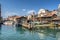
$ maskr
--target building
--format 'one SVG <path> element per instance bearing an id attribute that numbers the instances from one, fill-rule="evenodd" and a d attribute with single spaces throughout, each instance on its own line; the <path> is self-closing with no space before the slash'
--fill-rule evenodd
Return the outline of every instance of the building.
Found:
<path id="1" fill-rule="evenodd" d="M 52 13 L 54 13 L 55 12 L 57 16 L 57 17 L 52 19 L 52 21 L 56 24 L 60 24 L 60 3 L 58 6 L 58 9 L 53 11 Z"/>
<path id="2" fill-rule="evenodd" d="M 60 3 L 58 6 L 57 13 L 57 15 L 60 19 Z"/>
<path id="3" fill-rule="evenodd" d="M 31 21 L 35 20 L 35 12 L 31 12 L 29 16 L 28 15 L 27 20 L 33 20 Z"/>
<path id="4" fill-rule="evenodd" d="M 52 23 L 53 22 L 56 24 L 60 24 L 60 18 L 57 17 L 57 18 L 52 19 Z"/>
<path id="5" fill-rule="evenodd" d="M 0 23 L 2 23 L 1 11 L 1 3 L 0 6 Z"/>
<path id="6" fill-rule="evenodd" d="M 27 23 L 27 17 L 22 16 L 19 18 L 17 18 L 17 22 L 22 24 Z"/>
<path id="7" fill-rule="evenodd" d="M 42 9 L 38 12 L 38 16 L 36 18 L 37 20 L 43 23 L 44 22 L 51 22 L 52 20 L 53 19 L 57 17 L 56 12 L 58 11 L 53 10 L 55 11 L 50 11 L 43 9 Z"/>
<path id="8" fill-rule="evenodd" d="M 9 20 L 16 22 L 16 19 L 19 18 L 20 18 L 20 16 L 14 15 L 15 16 L 10 16 L 6 19 Z"/>

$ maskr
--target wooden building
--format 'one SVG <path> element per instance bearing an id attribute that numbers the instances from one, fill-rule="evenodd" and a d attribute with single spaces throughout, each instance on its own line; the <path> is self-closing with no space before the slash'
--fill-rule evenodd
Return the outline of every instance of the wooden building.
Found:
<path id="1" fill-rule="evenodd" d="M 43 23 L 44 22 L 51 22 L 52 20 L 53 19 L 57 17 L 56 13 L 55 15 L 56 12 L 54 11 L 50 11 L 52 12 L 46 12 L 44 16 L 42 12 L 39 17 L 36 17 L 37 21 L 39 21 Z M 42 15 L 42 16 L 41 17 L 41 15 Z"/>

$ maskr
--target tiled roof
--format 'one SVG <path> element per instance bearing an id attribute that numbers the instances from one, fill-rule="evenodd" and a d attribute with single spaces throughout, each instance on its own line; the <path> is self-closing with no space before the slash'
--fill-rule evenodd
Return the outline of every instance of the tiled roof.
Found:
<path id="1" fill-rule="evenodd" d="M 42 13 L 40 14 L 40 18 L 41 17 L 50 17 L 54 15 L 55 13 L 56 15 L 56 11 L 51 11 L 53 12 L 48 12 L 44 13 L 47 15 L 45 15 Z M 43 15 L 45 16 L 41 16 L 42 15 Z"/>

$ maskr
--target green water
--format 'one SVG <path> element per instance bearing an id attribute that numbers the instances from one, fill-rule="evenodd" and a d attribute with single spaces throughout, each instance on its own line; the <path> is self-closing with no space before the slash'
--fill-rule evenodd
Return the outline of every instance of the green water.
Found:
<path id="1" fill-rule="evenodd" d="M 45 29 L 47 30 L 43 29 L 45 30 L 39 30 L 41 29 L 37 30 L 30 30 L 22 28 L 20 27 L 22 26 L 18 27 L 12 26 L 8 26 L 2 25 L 0 28 L 0 40 L 60 40 L 60 32 L 58 32 L 55 30 L 51 30 Z"/>

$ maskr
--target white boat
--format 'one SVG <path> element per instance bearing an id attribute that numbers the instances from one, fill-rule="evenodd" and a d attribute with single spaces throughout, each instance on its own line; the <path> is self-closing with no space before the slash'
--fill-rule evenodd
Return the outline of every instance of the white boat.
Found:
<path id="1" fill-rule="evenodd" d="M 13 21 L 6 21 L 2 24 L 7 25 L 13 25 Z"/>

